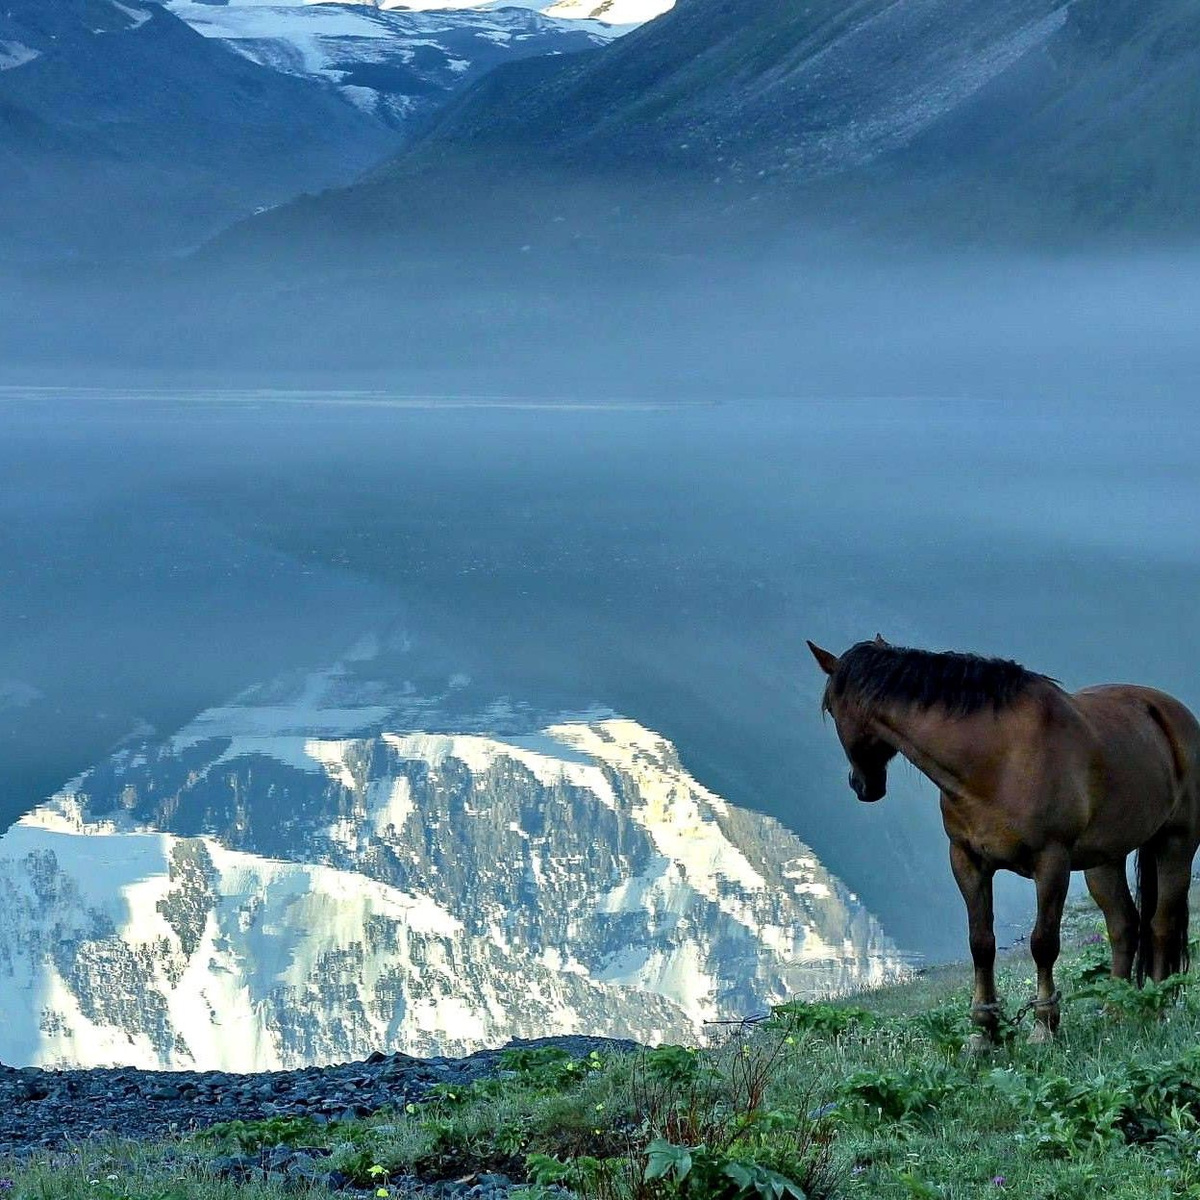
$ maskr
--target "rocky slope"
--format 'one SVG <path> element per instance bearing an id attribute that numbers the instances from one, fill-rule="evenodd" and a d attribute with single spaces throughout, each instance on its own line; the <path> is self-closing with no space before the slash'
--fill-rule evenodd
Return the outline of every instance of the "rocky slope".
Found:
<path id="1" fill-rule="evenodd" d="M 616 45 L 605 55 L 554 66 L 534 80 L 531 72 L 509 71 L 447 112 L 429 136 L 432 144 L 519 144 L 532 154 L 569 160 L 599 154 L 612 161 L 723 174 L 782 173 L 796 180 L 857 166 L 905 144 L 1053 36 L 1067 18 L 1062 0 L 1010 0 L 989 6 L 934 0 L 897 4 L 874 0 L 796 4 L 788 0 L 693 0 Z"/>
<path id="2" fill-rule="evenodd" d="M 460 1053 L 516 1037 L 585 1032 L 648 1041 L 692 1037 L 706 1020 L 744 1015 L 794 994 L 821 995 L 895 977 L 906 963 L 861 904 L 776 822 L 732 807 L 690 778 L 667 741 L 632 722 L 614 719 L 565 722 L 523 735 L 393 733 L 389 708 L 315 701 L 312 683 L 288 703 L 244 705 L 207 713 L 165 745 L 121 751 L 11 828 L 0 842 L 0 975 L 9 1002 L 0 1060 L 21 1063 L 264 1070 L 364 1057 L 371 1050 Z"/>
<path id="3" fill-rule="evenodd" d="M 423 1101 L 437 1084 L 462 1086 L 503 1072 L 503 1050 L 485 1050 L 457 1060 L 438 1055 L 427 1059 L 376 1052 L 359 1061 L 296 1070 L 250 1073 L 215 1071 L 149 1071 L 132 1068 L 61 1070 L 0 1066 L 0 1154 L 21 1156 L 105 1136 L 132 1139 L 162 1138 L 228 1121 L 251 1121 L 306 1117 L 319 1126 Z M 209 1164 L 214 1173 L 240 1180 L 259 1178 L 269 1169 L 299 1182 L 319 1182 L 336 1189 L 350 1182 L 341 1172 L 330 1172 L 329 1150 L 313 1147 L 301 1152 L 281 1145 L 259 1155 L 233 1156 Z M 567 1037 L 510 1043 L 510 1047 L 538 1048 L 549 1047 L 579 1059 L 591 1053 L 618 1054 L 636 1049 L 631 1042 L 595 1038 Z M 419 1180 L 410 1179 L 406 1195 L 419 1191 Z"/>

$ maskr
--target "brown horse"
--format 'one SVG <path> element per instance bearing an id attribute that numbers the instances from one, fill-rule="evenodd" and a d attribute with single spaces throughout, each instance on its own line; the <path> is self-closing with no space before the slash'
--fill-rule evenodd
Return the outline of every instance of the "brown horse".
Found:
<path id="1" fill-rule="evenodd" d="M 993 874 L 1003 868 L 1035 880 L 1038 912 L 1029 945 L 1037 968 L 1036 1019 L 1030 1041 L 1048 1041 L 1058 1027 L 1060 1003 L 1052 972 L 1060 950 L 1060 922 L 1072 870 L 1083 870 L 1090 893 L 1103 912 L 1111 945 L 1113 977 L 1161 980 L 1187 967 L 1188 892 L 1193 858 L 1200 842 L 1200 725 L 1185 705 L 1167 694 L 1139 685 L 1107 685 L 1068 694 L 1056 681 L 1006 660 L 894 647 L 879 638 L 852 646 L 840 657 L 807 643 L 828 679 L 821 708 L 832 716 L 851 767 L 850 786 L 861 801 L 876 802 L 885 795 L 888 763 L 899 752 L 939 787 L 953 873 L 966 905 L 975 975 L 972 1049 L 996 1040 L 1001 1016 L 994 975 Z M 1126 880 L 1126 858 L 1137 850 L 1137 904 Z"/>

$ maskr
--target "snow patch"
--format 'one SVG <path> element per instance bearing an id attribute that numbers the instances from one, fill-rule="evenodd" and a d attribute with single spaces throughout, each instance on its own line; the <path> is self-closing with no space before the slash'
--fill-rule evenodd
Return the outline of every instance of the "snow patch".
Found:
<path id="1" fill-rule="evenodd" d="M 0 40 L 0 71 L 15 69 L 40 57 L 41 52 L 16 41 L 8 41 Z M 16 681 L 1 681 L 0 686 L 0 707 L 8 706 L 12 701 L 6 702 L 5 690 Z"/>
<path id="2" fill-rule="evenodd" d="M 130 29 L 137 29 L 151 19 L 152 13 L 149 11 L 128 6 L 116 0 L 110 0 L 110 4 L 130 20 Z"/>

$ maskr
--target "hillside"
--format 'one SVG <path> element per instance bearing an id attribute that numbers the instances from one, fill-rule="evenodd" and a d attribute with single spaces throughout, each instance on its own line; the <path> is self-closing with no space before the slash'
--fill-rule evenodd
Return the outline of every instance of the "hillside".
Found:
<path id="1" fill-rule="evenodd" d="M 252 225 L 252 238 L 333 228 L 399 233 L 412 221 L 424 231 L 448 194 L 471 195 L 477 179 L 493 190 L 524 185 L 527 211 L 512 218 L 528 230 L 563 208 L 557 197 L 591 186 L 602 199 L 592 211 L 603 214 L 609 197 L 625 190 L 629 203 L 671 229 L 683 213 L 696 214 L 711 240 L 730 236 L 730 219 L 793 230 L 814 225 L 921 234 L 1075 238 L 1115 231 L 1124 235 L 1194 230 L 1200 144 L 1200 9 L 1182 0 L 1073 0 L 1007 0 L 991 6 L 938 0 L 793 3 L 789 0 L 690 0 L 600 51 L 570 57 L 530 60 L 498 68 L 442 111 L 415 144 L 355 187 Z M 573 220 L 574 236 L 625 240 L 631 231 L 628 217 L 614 233 L 603 216 Z"/>
<path id="2" fill-rule="evenodd" d="M 326 88 L 259 67 L 220 44 L 202 37 L 155 2 L 142 7 L 105 0 L 10 0 L 0 18 L 0 259 L 88 256 L 100 253 L 141 256 L 191 247 L 227 223 L 312 188 L 347 182 L 397 144 L 394 134 Z"/>

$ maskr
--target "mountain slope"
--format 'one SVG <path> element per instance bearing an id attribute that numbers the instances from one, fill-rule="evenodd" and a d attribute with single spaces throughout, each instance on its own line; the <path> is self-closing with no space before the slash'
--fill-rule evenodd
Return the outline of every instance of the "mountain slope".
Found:
<path id="1" fill-rule="evenodd" d="M 527 106 L 515 115 L 509 106 L 465 100 L 438 123 L 429 140 L 443 143 L 498 138 L 535 142 L 560 156 L 602 153 L 619 161 L 668 163 L 684 169 L 787 172 L 792 178 L 858 165 L 905 142 L 1052 34 L 1065 18 L 1058 0 L 1011 0 L 994 6 L 927 0 L 899 5 L 875 0 L 797 4 L 782 0 L 750 4 L 725 0 L 695 0 L 624 40 L 604 56 L 564 67 L 525 96 Z"/>
<path id="2" fill-rule="evenodd" d="M 48 6 L 37 0 L 12 0 L 0 15 L 0 253 L 6 257 L 164 250 L 194 244 L 227 222 L 310 189 L 347 181 L 395 144 L 390 132 L 324 88 L 266 70 L 198 34 L 154 2 L 141 6 L 108 0 L 68 0 Z"/>
<path id="3" fill-rule="evenodd" d="M 795 993 L 822 995 L 903 975 L 906 963 L 869 914 L 798 839 L 768 818 L 735 809 L 690 778 L 667 741 L 627 720 L 569 721 L 524 735 L 391 733 L 387 707 L 336 706 L 319 678 L 290 701 L 233 706 L 204 714 L 163 747 L 130 748 L 83 776 L 0 838 L 0 974 L 9 1000 L 0 1058 L 9 1062 L 268 1068 L 353 1059 L 380 1048 L 424 1053 L 465 1051 L 516 1036 L 599 1031 L 651 1039 L 693 1037 L 708 1019 L 745 1015 Z"/>
<path id="4" fill-rule="evenodd" d="M 1026 224 L 1047 220 L 1062 228 L 1081 220 L 1091 226 L 1113 230 L 1196 231 L 1200 221 L 1200 6 L 1181 0 L 1075 0 L 1060 31 L 1037 53 L 1029 54 L 913 142 L 899 168 L 918 177 L 930 177 L 962 195 L 959 210 L 1017 214 Z"/>
<path id="5" fill-rule="evenodd" d="M 365 222 L 386 229 L 394 203 L 420 204 L 414 193 L 464 189 L 472 175 L 493 181 L 545 175 L 529 224 L 543 223 L 555 189 L 583 178 L 615 187 L 657 187 L 667 228 L 681 211 L 713 210 L 711 236 L 726 236 L 728 204 L 743 216 L 764 205 L 785 225 L 815 219 L 887 228 L 897 223 L 937 233 L 951 220 L 990 236 L 997 218 L 1020 214 L 1014 228 L 1074 237 L 1105 229 L 1197 228 L 1200 138 L 1200 8 L 1183 0 L 1006 0 L 990 5 L 949 0 L 808 0 L 692 0 L 598 51 L 571 59 L 532 60 L 497 69 L 442 111 L 415 145 L 359 185 L 313 208 L 297 226 Z"/>

